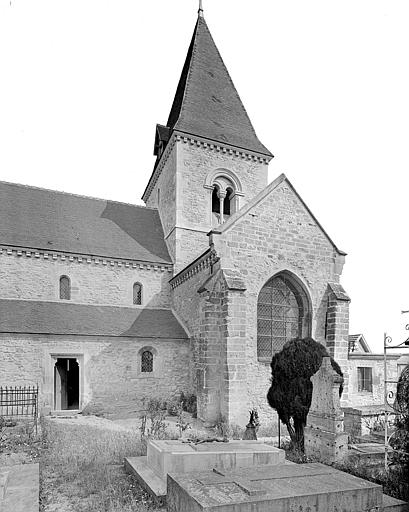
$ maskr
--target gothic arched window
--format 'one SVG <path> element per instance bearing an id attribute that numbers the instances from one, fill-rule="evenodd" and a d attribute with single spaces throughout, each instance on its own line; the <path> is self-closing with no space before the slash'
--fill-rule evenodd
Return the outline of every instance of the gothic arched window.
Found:
<path id="1" fill-rule="evenodd" d="M 142 303 L 142 285 L 139 283 L 134 283 L 133 288 L 133 304 L 136 305 L 141 305 Z"/>
<path id="2" fill-rule="evenodd" d="M 303 289 L 292 279 L 285 273 L 281 273 L 268 281 L 261 290 L 258 297 L 257 310 L 257 349 L 258 359 L 263 360 L 271 360 L 272 356 L 281 350 L 286 342 L 293 339 L 309 335 L 308 303 L 307 296 Z"/>
<path id="3" fill-rule="evenodd" d="M 71 298 L 71 286 L 69 277 L 65 276 L 61 276 L 59 282 L 59 295 L 60 299 L 65 300 L 70 300 Z"/>
<path id="4" fill-rule="evenodd" d="M 142 352 L 141 357 L 141 372 L 144 373 L 149 373 L 153 372 L 153 355 L 152 351 L 148 350 L 146 350 Z"/>

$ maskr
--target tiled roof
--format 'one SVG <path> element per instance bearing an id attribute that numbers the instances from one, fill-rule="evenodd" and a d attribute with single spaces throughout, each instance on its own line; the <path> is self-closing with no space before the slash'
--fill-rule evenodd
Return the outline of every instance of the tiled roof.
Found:
<path id="1" fill-rule="evenodd" d="M 0 244 L 23 247 L 66 252 L 160 263 L 171 263 L 164 238 L 163 232 L 157 209 L 75 195 L 26 186 L 0 182 Z"/>
<path id="2" fill-rule="evenodd" d="M 348 351 L 349 353 L 356 352 L 360 352 L 360 347 L 358 346 L 358 342 L 360 344 L 362 349 L 364 353 L 370 353 L 371 351 L 363 335 L 364 334 L 355 334 L 353 335 L 349 335 L 348 338 Z"/>
<path id="3" fill-rule="evenodd" d="M 80 304 L 38 301 L 10 300 L 3 299 L 0 303 L 0 332 L 13 333 L 100 336 L 147 338 L 184 339 L 188 338 L 186 333 L 173 314 L 171 310 L 165 309 L 130 308 L 124 307 L 84 305 Z"/>
<path id="4" fill-rule="evenodd" d="M 212 37 L 203 17 L 199 16 L 193 35 L 167 124 L 169 128 L 240 148 L 260 153 L 269 156 L 273 156 L 270 152 L 259 140 Z"/>

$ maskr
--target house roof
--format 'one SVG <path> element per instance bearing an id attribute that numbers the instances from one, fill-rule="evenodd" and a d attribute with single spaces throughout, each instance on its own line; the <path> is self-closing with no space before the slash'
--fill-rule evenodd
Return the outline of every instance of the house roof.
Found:
<path id="1" fill-rule="evenodd" d="M 348 338 L 348 352 L 350 353 L 359 351 L 359 347 L 358 345 L 360 344 L 363 352 L 366 353 L 371 353 L 371 350 L 364 337 L 363 334 L 355 334 L 353 335 L 349 335 Z"/>
<path id="2" fill-rule="evenodd" d="M 159 263 L 171 263 L 164 238 L 162 227 L 157 210 L 140 206 L 58 192 L 39 188 L 0 182 L 0 244 L 13 246 L 74 253 Z"/>
<path id="3" fill-rule="evenodd" d="M 2 299 L 0 303 L 0 332 L 9 333 L 72 335 L 147 338 L 188 339 L 187 334 L 170 309 L 133 308 L 110 306 L 100 306 L 68 303 L 36 301 L 12 300 Z"/>
<path id="4" fill-rule="evenodd" d="M 194 31 L 167 124 L 169 128 L 183 132 L 259 153 L 272 157 L 271 152 L 259 141 L 251 122 L 232 81 L 203 17 L 199 16 Z"/>

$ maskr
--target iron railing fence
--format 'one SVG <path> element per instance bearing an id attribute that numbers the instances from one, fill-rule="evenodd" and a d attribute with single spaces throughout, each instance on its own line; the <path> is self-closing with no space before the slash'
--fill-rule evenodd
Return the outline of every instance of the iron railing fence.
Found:
<path id="1" fill-rule="evenodd" d="M 31 417 L 36 421 L 37 421 L 39 409 L 38 408 L 39 388 L 37 384 L 36 386 L 0 386 L 0 417 Z"/>

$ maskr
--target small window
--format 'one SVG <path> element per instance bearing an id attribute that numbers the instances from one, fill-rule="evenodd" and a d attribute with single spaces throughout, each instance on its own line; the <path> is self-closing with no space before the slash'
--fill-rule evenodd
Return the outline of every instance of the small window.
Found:
<path id="1" fill-rule="evenodd" d="M 144 350 L 146 351 L 142 352 L 141 359 L 141 372 L 144 373 L 149 373 L 153 372 L 153 353 L 149 350 Z"/>
<path id="2" fill-rule="evenodd" d="M 363 391 L 368 392 L 372 392 L 372 368 L 368 367 L 358 367 L 358 392 L 362 392 Z"/>
<path id="3" fill-rule="evenodd" d="M 70 300 L 71 298 L 71 290 L 70 279 L 66 276 L 61 276 L 60 279 L 59 285 L 59 289 L 60 299 L 65 300 Z"/>
<path id="4" fill-rule="evenodd" d="M 142 285 L 139 283 L 135 283 L 133 286 L 133 304 L 136 305 L 141 305 L 142 303 Z"/>

